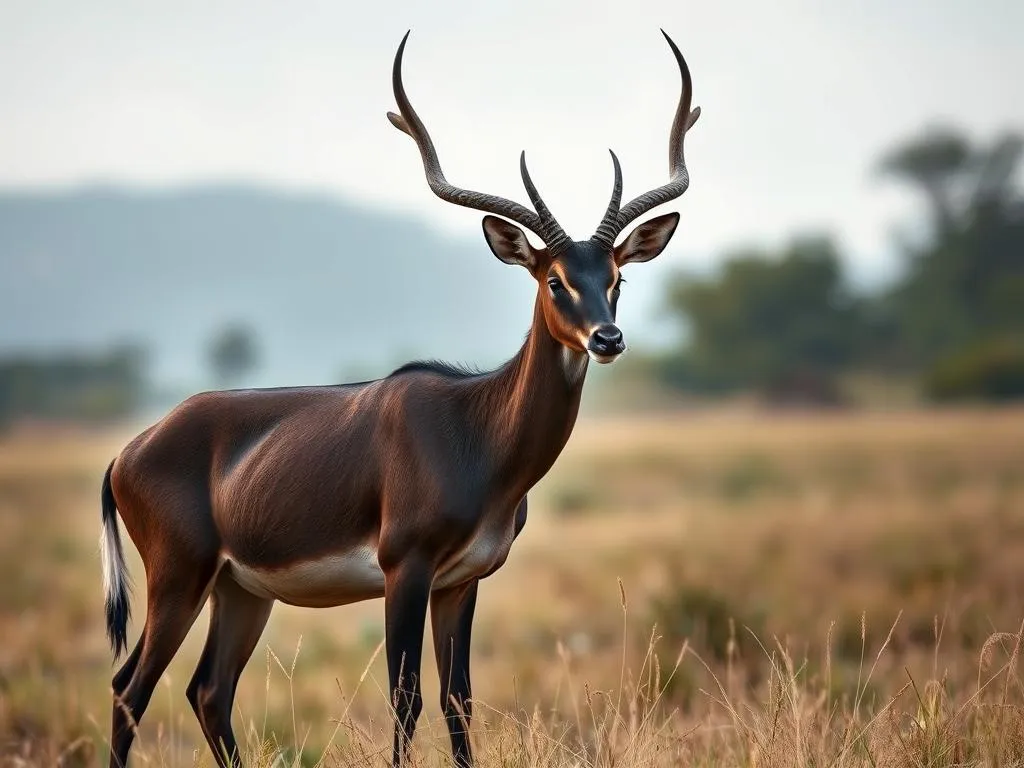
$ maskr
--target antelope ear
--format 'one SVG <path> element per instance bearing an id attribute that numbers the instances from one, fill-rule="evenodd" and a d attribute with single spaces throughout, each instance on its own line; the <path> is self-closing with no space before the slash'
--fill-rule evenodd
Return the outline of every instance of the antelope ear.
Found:
<path id="1" fill-rule="evenodd" d="M 489 215 L 484 217 L 482 222 L 484 235 L 487 242 L 493 253 L 502 261 L 508 264 L 524 266 L 532 272 L 538 264 L 538 258 L 537 251 L 531 245 L 522 229 L 506 220 Z"/>
<path id="2" fill-rule="evenodd" d="M 679 214 L 674 212 L 647 221 L 637 226 L 620 245 L 616 246 L 614 250 L 615 263 L 621 266 L 628 263 L 635 263 L 646 262 L 658 256 L 665 248 L 673 235 L 679 220 Z"/>

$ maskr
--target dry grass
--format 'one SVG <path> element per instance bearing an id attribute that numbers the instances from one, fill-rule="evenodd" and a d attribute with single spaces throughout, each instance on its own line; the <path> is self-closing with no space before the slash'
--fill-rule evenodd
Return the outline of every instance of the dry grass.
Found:
<path id="1" fill-rule="evenodd" d="M 531 520 L 506 566 L 482 586 L 474 648 L 475 744 L 481 766 L 931 766 L 1024 764 L 1024 690 L 1019 672 L 1024 564 L 1024 410 L 856 415 L 675 414 L 581 423 L 559 465 L 531 498 Z M 97 765 L 105 759 L 111 665 L 104 639 L 97 554 L 99 475 L 126 435 L 50 435 L 0 441 L 0 765 Z M 386 763 L 390 742 L 379 601 L 320 612 L 279 606 L 240 685 L 235 723 L 255 765 L 358 765 Z M 168 672 L 141 728 L 136 765 L 213 765 L 183 694 L 206 630 L 203 615 Z M 436 677 L 425 674 L 426 708 L 415 746 L 419 765 L 448 765 L 447 737 L 438 710 Z M 130 563 L 137 582 L 144 574 L 134 557 Z"/>

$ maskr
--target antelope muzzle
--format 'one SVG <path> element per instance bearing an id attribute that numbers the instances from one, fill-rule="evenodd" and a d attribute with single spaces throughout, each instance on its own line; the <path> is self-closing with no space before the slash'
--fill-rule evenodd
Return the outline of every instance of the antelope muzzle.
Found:
<path id="1" fill-rule="evenodd" d="M 587 345 L 587 349 L 592 359 L 600 363 L 604 364 L 613 362 L 626 348 L 622 333 L 615 324 L 604 324 L 597 327 L 592 333 Z"/>

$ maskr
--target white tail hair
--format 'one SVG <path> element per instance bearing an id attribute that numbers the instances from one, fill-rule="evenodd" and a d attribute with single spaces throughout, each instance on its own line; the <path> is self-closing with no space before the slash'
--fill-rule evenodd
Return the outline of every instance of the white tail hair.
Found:
<path id="1" fill-rule="evenodd" d="M 117 508 L 111 485 L 111 473 L 114 463 L 112 461 L 104 476 L 101 495 L 102 507 L 102 523 L 100 539 L 100 550 L 103 578 L 107 631 L 116 659 L 124 649 L 127 643 L 127 626 L 130 616 L 130 604 L 129 597 L 130 587 L 129 576 L 117 524 Z"/>

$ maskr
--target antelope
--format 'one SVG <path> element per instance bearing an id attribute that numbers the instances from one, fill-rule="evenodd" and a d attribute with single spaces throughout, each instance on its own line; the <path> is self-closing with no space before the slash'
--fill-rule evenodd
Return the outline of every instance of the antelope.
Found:
<path id="1" fill-rule="evenodd" d="M 112 680 L 111 767 L 125 767 L 133 738 L 157 683 L 208 599 L 211 605 L 208 635 L 186 695 L 220 767 L 242 763 L 230 722 L 236 686 L 277 601 L 305 607 L 328 607 L 383 597 L 389 690 L 395 720 L 392 765 L 404 764 L 422 706 L 420 679 L 422 643 L 429 608 L 444 713 L 456 766 L 472 766 L 470 642 L 479 582 L 501 568 L 527 519 L 527 492 L 549 471 L 573 431 L 589 360 L 611 364 L 626 348 L 615 319 L 624 265 L 652 260 L 665 249 L 678 224 L 679 213 L 664 214 L 636 226 L 618 246 L 614 242 L 626 226 L 655 207 L 681 196 L 690 184 L 683 151 L 684 136 L 701 112 L 691 108 L 691 74 L 676 44 L 663 32 L 681 72 L 682 88 L 669 139 L 669 181 L 621 206 L 622 173 L 615 153 L 613 193 L 603 218 L 590 240 L 572 241 L 549 212 L 520 157 L 521 176 L 534 210 L 504 198 L 455 187 L 446 180 L 430 135 L 406 95 L 401 72 L 408 31 L 397 49 L 391 79 L 399 113 L 387 113 L 391 123 L 417 143 L 429 187 L 441 200 L 488 213 L 482 220 L 484 239 L 501 262 L 525 267 L 537 282 L 532 325 L 519 352 L 496 370 L 476 374 L 439 362 L 410 362 L 379 380 L 339 385 L 206 392 L 192 396 L 130 442 L 110 464 L 102 481 L 102 551 L 107 631 L 116 660 L 127 647 L 129 579 L 117 522 L 118 513 L 146 568 L 147 617 L 138 642 Z M 540 237 L 545 247 L 534 247 L 518 224 Z"/>

